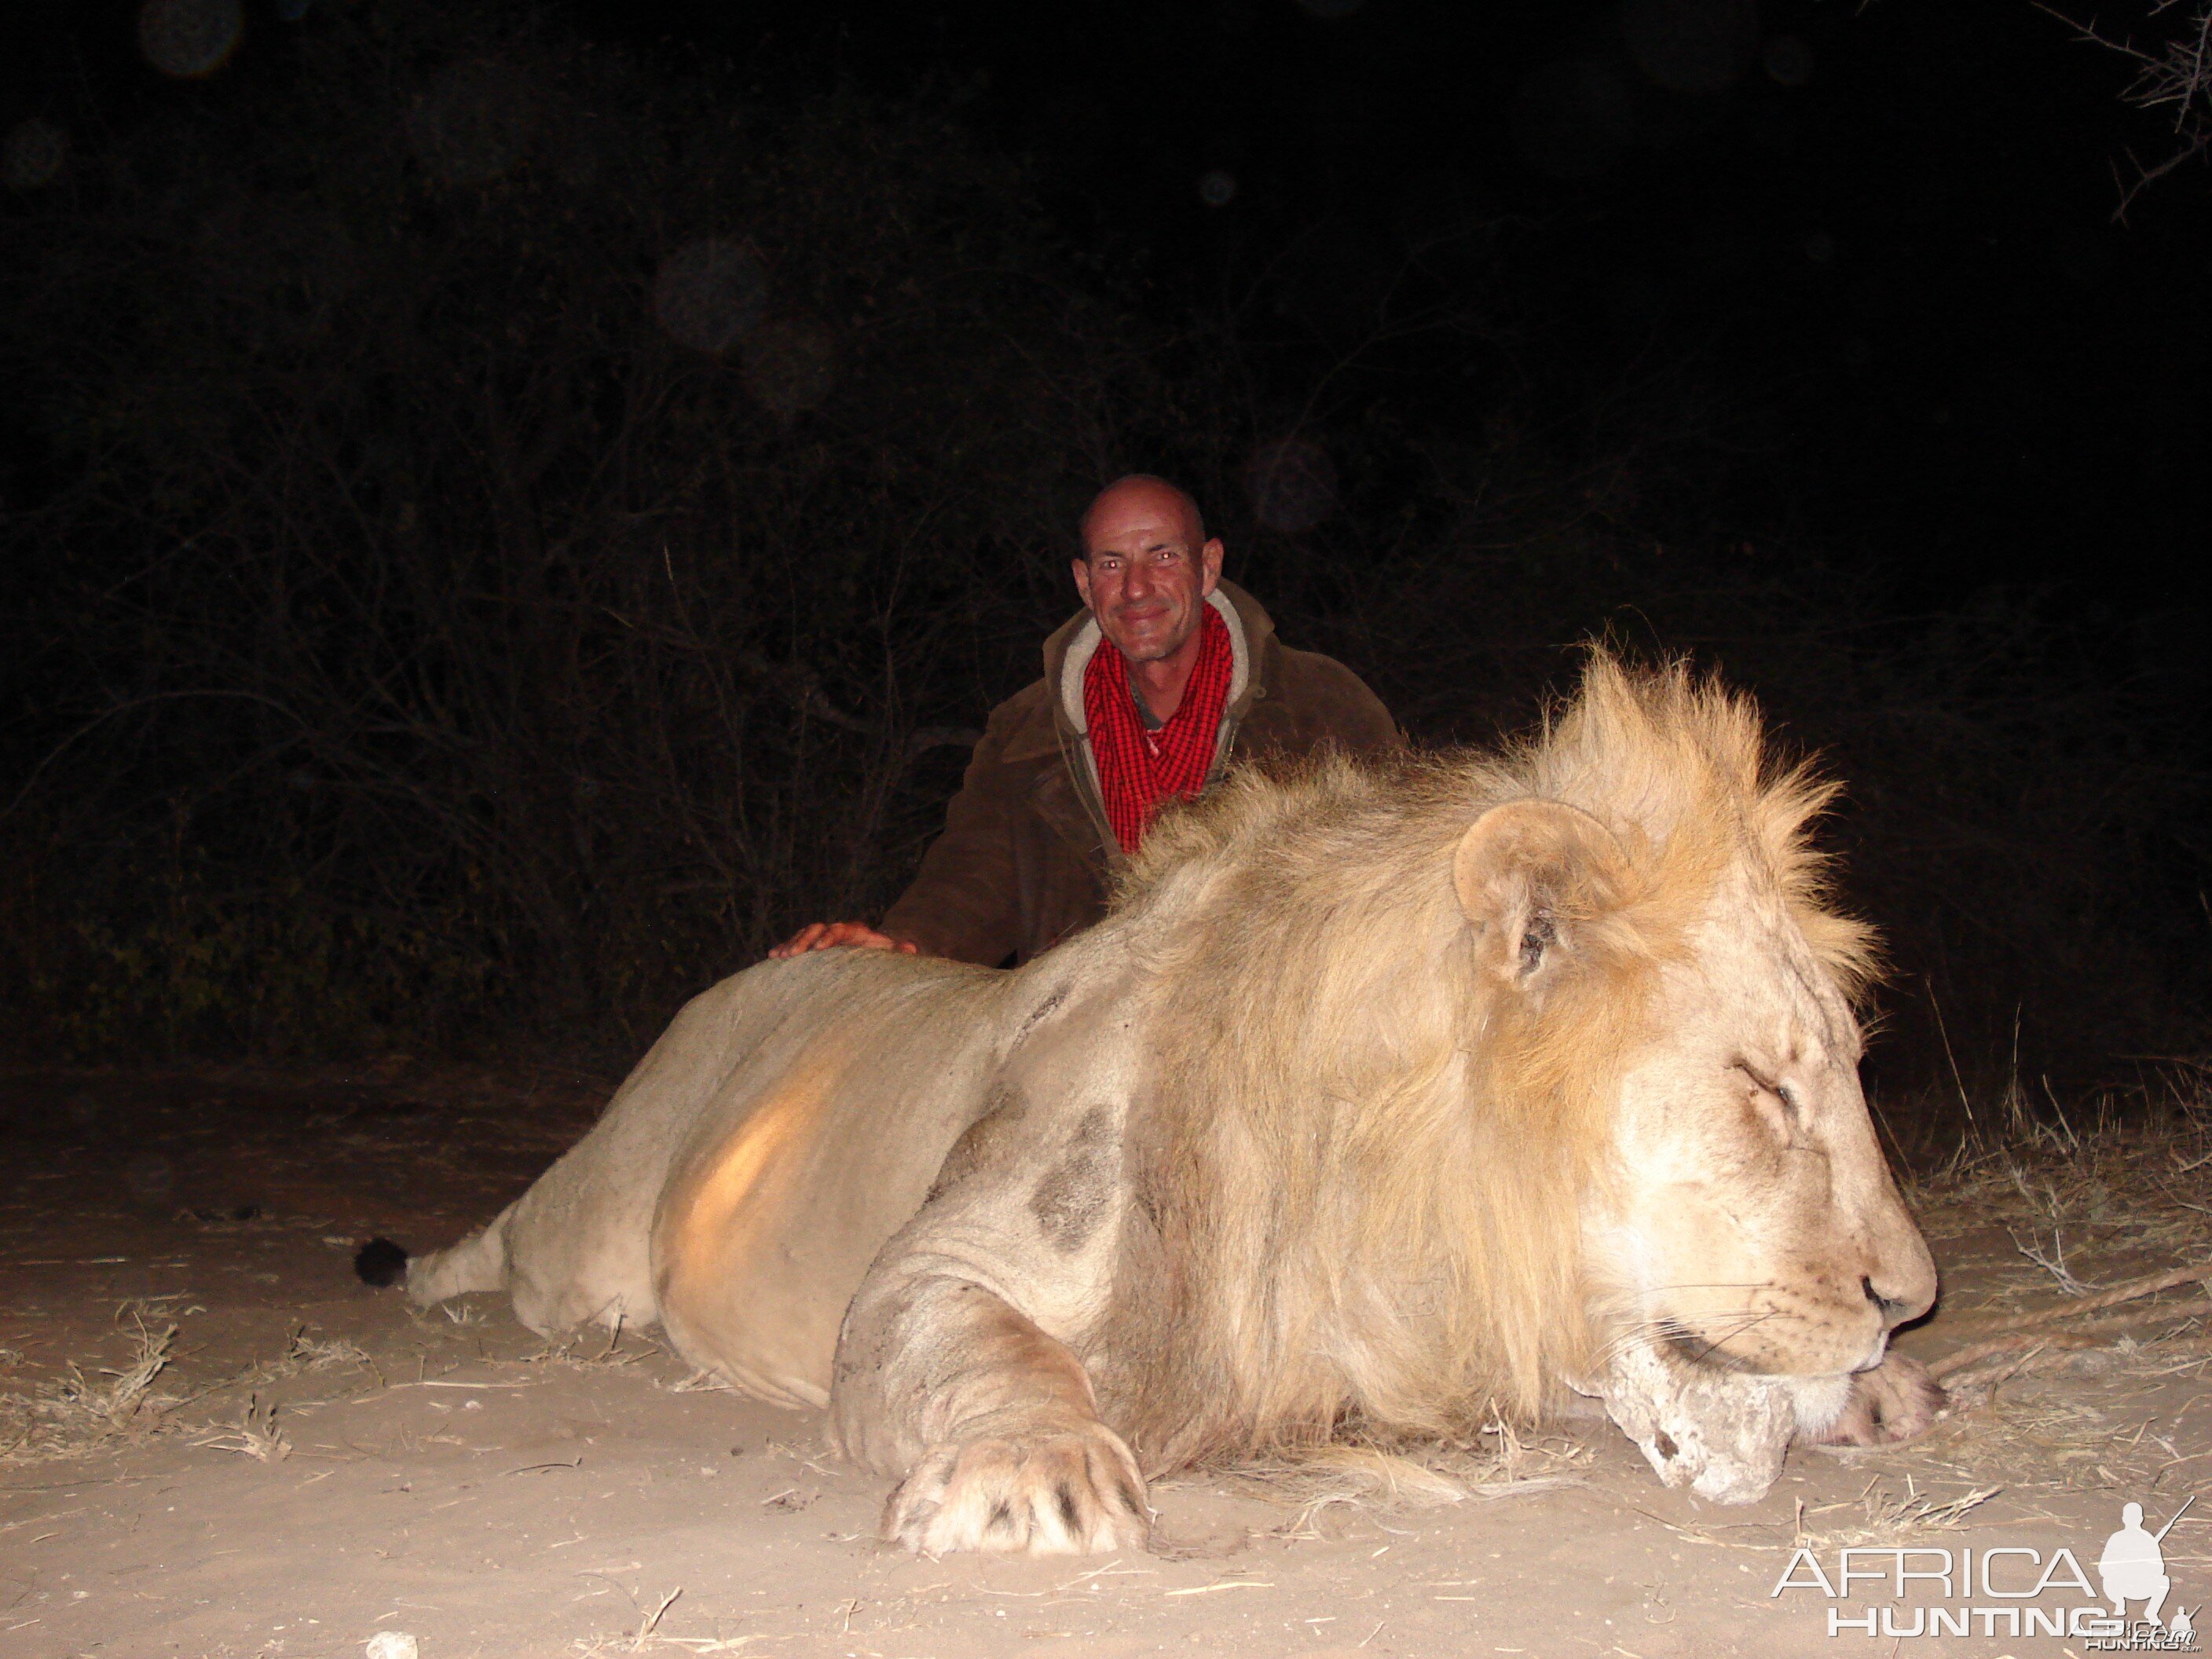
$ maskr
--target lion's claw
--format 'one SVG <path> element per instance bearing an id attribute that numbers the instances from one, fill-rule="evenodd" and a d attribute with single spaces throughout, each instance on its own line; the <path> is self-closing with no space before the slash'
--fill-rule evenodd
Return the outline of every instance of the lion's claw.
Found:
<path id="1" fill-rule="evenodd" d="M 1127 1445 L 1102 1424 L 1075 1430 L 944 1443 L 929 1449 L 886 1502 L 881 1529 L 883 1538 L 933 1557 L 957 1550 L 1062 1555 L 1144 1548 L 1151 1529 L 1144 1483 Z"/>

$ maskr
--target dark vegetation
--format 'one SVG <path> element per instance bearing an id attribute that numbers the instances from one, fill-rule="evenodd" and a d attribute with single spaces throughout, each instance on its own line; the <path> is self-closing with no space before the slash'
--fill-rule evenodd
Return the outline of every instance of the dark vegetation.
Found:
<path id="1" fill-rule="evenodd" d="M 963 136 L 955 94 L 888 102 L 787 73 L 709 74 L 595 47 L 499 9 L 364 4 L 319 15 L 283 74 L 197 88 L 6 206 L 0 343 L 8 380 L 0 823 L 0 1000 L 21 1054 L 325 1053 L 524 1042 L 634 1051 L 679 1000 L 806 919 L 880 912 L 933 832 L 983 711 L 1033 673 L 1037 641 L 1074 606 L 1065 567 L 1074 514 L 1101 481 L 1138 467 L 1189 480 L 1286 635 L 1351 661 L 1423 741 L 1483 740 L 1533 719 L 1591 633 L 1722 667 L 1851 784 L 1838 827 L 1850 901 L 1884 927 L 1896 965 L 1882 1063 L 1899 1081 L 2088 1080 L 2203 1043 L 2208 952 L 2198 645 L 2080 626 L 2061 598 L 2001 590 L 1944 614 L 1899 617 L 1866 569 L 1737 485 L 1762 465 L 1759 410 L 1707 385 L 1695 359 L 1605 372 L 1513 301 L 1514 233 L 1474 219 L 1428 226 L 1402 265 L 1267 278 L 1201 317 L 1165 316 L 1133 263 L 1058 240 L 1024 171 Z"/>

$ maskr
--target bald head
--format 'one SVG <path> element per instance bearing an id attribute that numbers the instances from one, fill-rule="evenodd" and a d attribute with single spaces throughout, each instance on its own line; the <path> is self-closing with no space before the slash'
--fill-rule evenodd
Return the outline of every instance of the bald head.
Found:
<path id="1" fill-rule="evenodd" d="M 1157 523 L 1170 522 L 1177 525 L 1188 545 L 1196 549 L 1206 541 L 1202 516 L 1195 500 L 1180 488 L 1152 474 L 1130 474 L 1109 485 L 1096 496 L 1082 519 L 1079 534 L 1086 558 L 1092 550 L 1094 528 L 1105 530 L 1133 514 Z"/>
<path id="2" fill-rule="evenodd" d="M 1095 499 L 1081 522 L 1082 556 L 1073 563 L 1078 589 L 1109 639 L 1133 665 L 1188 662 L 1194 655 L 1205 601 L 1218 580 L 1223 550 L 1218 540 L 1207 538 L 1200 510 L 1188 495 L 1163 479 L 1135 474 L 1112 483 Z"/>

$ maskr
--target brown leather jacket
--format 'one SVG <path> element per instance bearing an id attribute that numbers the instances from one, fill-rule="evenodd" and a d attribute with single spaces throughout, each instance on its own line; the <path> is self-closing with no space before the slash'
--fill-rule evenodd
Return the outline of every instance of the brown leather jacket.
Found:
<path id="1" fill-rule="evenodd" d="M 1101 918 L 1109 875 L 1124 860 L 1107 826 L 1083 715 L 1083 672 L 1103 637 L 1087 610 L 1058 629 L 1043 645 L 1044 676 L 994 709 L 948 813 L 945 830 L 931 848 L 914 883 L 887 913 L 882 928 L 934 954 L 987 965 L 1030 958 Z M 1209 783 L 1234 759 L 1309 752 L 1329 742 L 1352 750 L 1397 747 L 1403 740 L 1385 707 L 1351 671 L 1329 657 L 1284 647 L 1265 611 L 1242 590 L 1222 581 L 1211 600 L 1230 627 L 1236 662 Z"/>

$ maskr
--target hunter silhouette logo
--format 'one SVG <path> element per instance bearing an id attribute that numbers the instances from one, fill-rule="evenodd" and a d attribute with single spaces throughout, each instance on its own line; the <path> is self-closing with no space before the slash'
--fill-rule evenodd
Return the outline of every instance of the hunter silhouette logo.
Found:
<path id="1" fill-rule="evenodd" d="M 2122 1528 L 2110 1535 L 2097 1565 L 2104 1592 L 2114 1614 L 2124 1616 L 2126 1602 L 2138 1599 L 2146 1602 L 2142 1617 L 2154 1626 L 2162 1625 L 2160 1614 L 2171 1588 L 2171 1579 L 2165 1572 L 2161 1546 L 2164 1539 L 2195 1501 L 2193 1494 L 2155 1535 L 2142 1528 L 2142 1505 L 2131 1502 L 2124 1505 Z M 2191 1631 L 2185 1609 L 2177 1614 L 2175 1624 L 2179 1631 Z"/>

